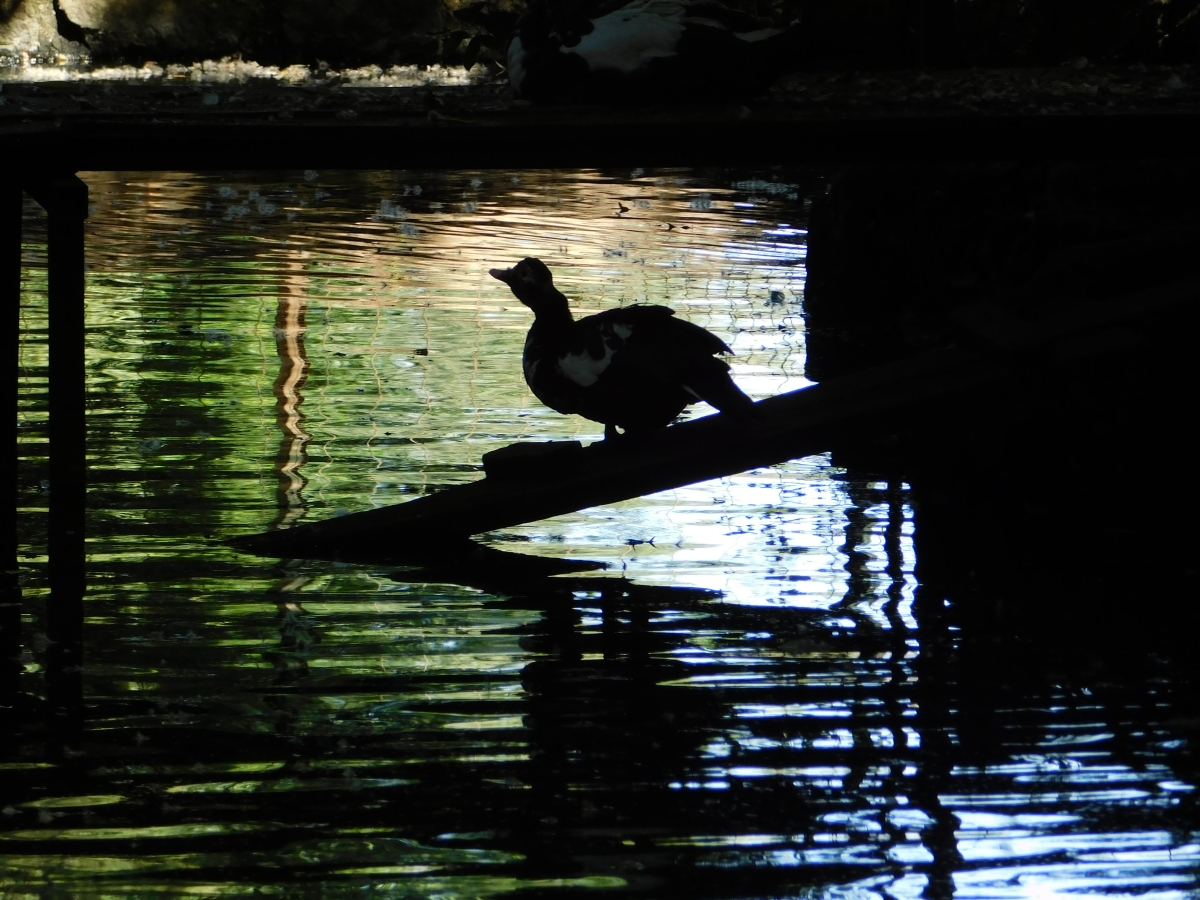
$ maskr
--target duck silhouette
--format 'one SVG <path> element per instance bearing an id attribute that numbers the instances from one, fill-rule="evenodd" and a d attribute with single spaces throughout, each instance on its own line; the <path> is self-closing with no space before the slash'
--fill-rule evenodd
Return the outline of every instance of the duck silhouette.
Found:
<path id="1" fill-rule="evenodd" d="M 733 353 L 723 340 L 699 326 L 676 317 L 672 308 L 655 305 L 636 305 L 608 310 L 575 321 L 566 298 L 554 285 L 550 269 L 537 258 L 526 258 L 510 269 L 491 269 L 489 274 L 508 285 L 515 296 L 535 313 L 525 344 L 521 363 L 527 384 L 541 402 L 562 414 L 577 414 L 605 425 L 605 439 L 621 434 L 643 434 L 669 425 L 688 405 L 702 400 L 726 413 L 745 418 L 754 416 L 754 403 L 733 383 L 728 365 L 716 355 Z"/>
<path id="2" fill-rule="evenodd" d="M 634 104 L 668 100 L 707 101 L 749 99 L 765 91 L 770 84 L 797 62 L 797 28 L 777 29 L 762 20 L 712 0 L 530 0 L 523 16 L 517 21 L 507 53 L 508 77 L 514 98 L 535 103 L 589 102 Z"/>

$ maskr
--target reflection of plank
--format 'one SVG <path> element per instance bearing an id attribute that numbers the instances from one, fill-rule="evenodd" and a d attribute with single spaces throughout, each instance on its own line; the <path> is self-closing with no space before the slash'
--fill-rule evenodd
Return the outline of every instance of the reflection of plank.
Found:
<path id="1" fill-rule="evenodd" d="M 949 410 L 976 391 L 1013 375 L 1013 359 L 1003 354 L 977 354 L 958 349 L 947 349 L 893 363 L 823 384 L 769 398 L 756 404 L 757 417 L 749 421 L 718 415 L 674 426 L 647 440 L 598 443 L 584 449 L 551 449 L 544 464 L 524 449 L 509 456 L 484 479 L 402 504 L 239 540 L 238 545 L 253 552 L 291 556 L 378 553 L 401 555 L 414 546 L 458 538 L 626 499 L 826 451 L 890 431 L 917 412 Z M 1115 300 L 1050 321 L 1033 323 L 1021 345 L 1054 360 L 1094 355 L 1124 348 L 1141 336 L 1112 326 L 1200 295 L 1200 279 L 1192 279 Z"/>

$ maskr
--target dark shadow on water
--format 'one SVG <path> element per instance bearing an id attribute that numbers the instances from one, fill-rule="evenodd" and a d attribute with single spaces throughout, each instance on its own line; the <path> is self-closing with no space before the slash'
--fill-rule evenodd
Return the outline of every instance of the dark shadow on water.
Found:
<path id="1" fill-rule="evenodd" d="M 598 563 L 535 557 L 476 544 L 446 545 L 391 572 L 399 587 L 411 587 L 406 611 L 373 612 L 363 595 L 345 596 L 368 628 L 388 629 L 406 615 L 429 646 L 406 646 L 385 666 L 386 638 L 372 651 L 332 592 L 304 592 L 314 575 L 285 567 L 257 617 L 279 637 L 243 686 L 196 684 L 191 694 L 126 693 L 93 698 L 87 728 L 70 740 L 47 784 L 50 796 L 122 795 L 137 801 L 97 809 L 91 823 L 123 831 L 95 849 L 114 858 L 139 858 L 127 835 L 148 827 L 215 827 L 184 839 L 190 880 L 270 886 L 322 884 L 335 892 L 356 890 L 366 869 L 437 867 L 448 884 L 497 879 L 492 895 L 562 896 L 551 880 L 588 879 L 589 893 L 723 897 L 778 896 L 857 885 L 885 890 L 899 879 L 919 879 L 927 897 L 953 897 L 956 880 L 980 876 L 993 863 L 963 853 L 980 827 L 963 816 L 1036 808 L 1086 808 L 1089 756 L 1073 756 L 1075 742 L 1139 788 L 1165 778 L 1163 713 L 1148 698 L 1185 708 L 1165 682 L 1167 663 L 1133 659 L 1095 673 L 1014 652 L 1010 638 L 959 631 L 955 611 L 918 586 L 913 606 L 920 630 L 908 618 L 899 545 L 905 490 L 852 483 L 845 549 L 851 598 L 829 609 L 739 606 L 708 590 L 647 585 L 600 573 Z M 1193 807 L 1115 807 L 1098 798 L 1111 831 L 1138 835 L 1151 826 L 1190 827 Z M 479 635 L 517 650 L 480 668 L 394 665 L 459 641 L 464 655 L 494 653 Z M 62 853 L 52 817 L 41 839 L 23 812 L 21 853 Z M 881 525 L 887 566 L 866 565 L 872 518 Z M 181 645 L 172 663 L 189 653 L 218 659 L 219 640 Z M 227 823 L 268 823 L 250 841 Z M 1066 826 L 1044 826 L 1052 840 L 1069 841 L 1070 815 Z M 860 611 L 872 595 L 883 599 L 882 618 Z M 1032 860 L 1047 866 L 1062 863 L 1053 847 Z M 118 735 L 104 726 L 123 717 L 129 725 Z M 27 743 L 46 733 L 26 728 L 19 739 Z"/>
<path id="2" fill-rule="evenodd" d="M 457 584 L 494 594 L 521 594 L 534 586 L 544 590 L 548 579 L 588 571 L 604 570 L 607 566 L 601 562 L 537 556 L 501 550 L 470 540 L 463 540 L 398 550 L 389 555 L 388 561 L 414 565 L 414 571 L 403 573 L 408 581 L 419 579 Z M 577 579 L 566 582 L 576 584 Z"/>

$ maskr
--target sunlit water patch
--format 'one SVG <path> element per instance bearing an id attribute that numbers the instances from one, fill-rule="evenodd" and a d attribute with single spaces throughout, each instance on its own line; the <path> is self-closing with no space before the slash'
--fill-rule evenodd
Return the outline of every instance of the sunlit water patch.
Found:
<path id="1" fill-rule="evenodd" d="M 1140 670 L 1036 677 L 1000 655 L 982 679 L 949 619 L 917 621 L 913 508 L 906 483 L 852 479 L 821 456 L 482 536 L 496 556 L 462 567 L 402 568 L 246 557 L 222 539 L 393 503 L 482 477 L 481 454 L 519 440 L 599 439 L 599 425 L 543 409 L 524 386 L 518 361 L 530 314 L 486 270 L 533 255 L 548 261 L 579 315 L 634 301 L 666 303 L 734 346 L 733 377 L 755 398 L 804 386 L 803 301 L 808 211 L 825 178 L 814 172 L 634 172 L 289 173 L 280 176 L 92 173 L 88 231 L 89 557 L 84 720 L 58 721 L 33 701 L 0 750 L 0 891 L 6 895 L 157 896 L 191 893 L 436 897 L 631 891 L 649 896 L 1024 897 L 1095 893 L 1166 897 L 1194 896 L 1199 855 L 1192 777 L 1177 765 L 1188 745 L 1169 659 Z M 23 690 L 44 695 L 46 333 L 44 219 L 26 206 L 19 469 L 26 615 Z M 568 556 L 605 562 L 608 569 L 546 578 L 538 564 Z"/>

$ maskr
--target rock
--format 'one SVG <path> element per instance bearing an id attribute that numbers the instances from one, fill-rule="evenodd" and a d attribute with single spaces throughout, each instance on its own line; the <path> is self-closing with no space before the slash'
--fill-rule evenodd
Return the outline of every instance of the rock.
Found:
<path id="1" fill-rule="evenodd" d="M 57 14 L 53 0 L 0 0 L 0 46 L 17 55 L 90 54 L 96 63 L 125 62 L 139 65 L 149 57 L 163 63 L 240 55 L 264 65 L 315 64 L 319 59 L 334 67 L 431 63 L 456 54 L 478 28 L 464 28 L 453 12 L 468 5 L 466 0 L 294 0 L 282 3 L 265 0 L 220 0 L 210 3 L 177 3 L 166 0 L 59 0 Z M 494 6 L 512 6 L 502 0 Z"/>
<path id="2" fill-rule="evenodd" d="M 59 57 L 76 60 L 87 52 L 86 46 L 65 39 L 59 32 L 52 0 L 0 0 L 0 56 L 55 60 Z"/>
<path id="3" fill-rule="evenodd" d="M 97 62 L 139 65 L 149 57 L 164 63 L 239 55 L 264 65 L 315 64 L 319 58 L 335 67 L 432 63 L 473 64 L 477 59 L 502 60 L 510 27 L 525 4 L 520 0 L 216 0 L 200 3 L 169 0 L 57 0 L 0 0 L 0 54 L 70 59 L 88 51 Z M 1063 65 L 1086 58 L 1091 65 L 1138 61 L 1194 62 L 1200 55 L 1200 0 L 1028 0 L 1024 2 L 958 2 L 943 0 L 777 0 L 772 4 L 750 0 L 725 0 L 759 14 L 774 5 L 778 23 L 799 20 L 803 37 L 803 63 L 810 68 L 886 69 L 919 66 Z"/>

